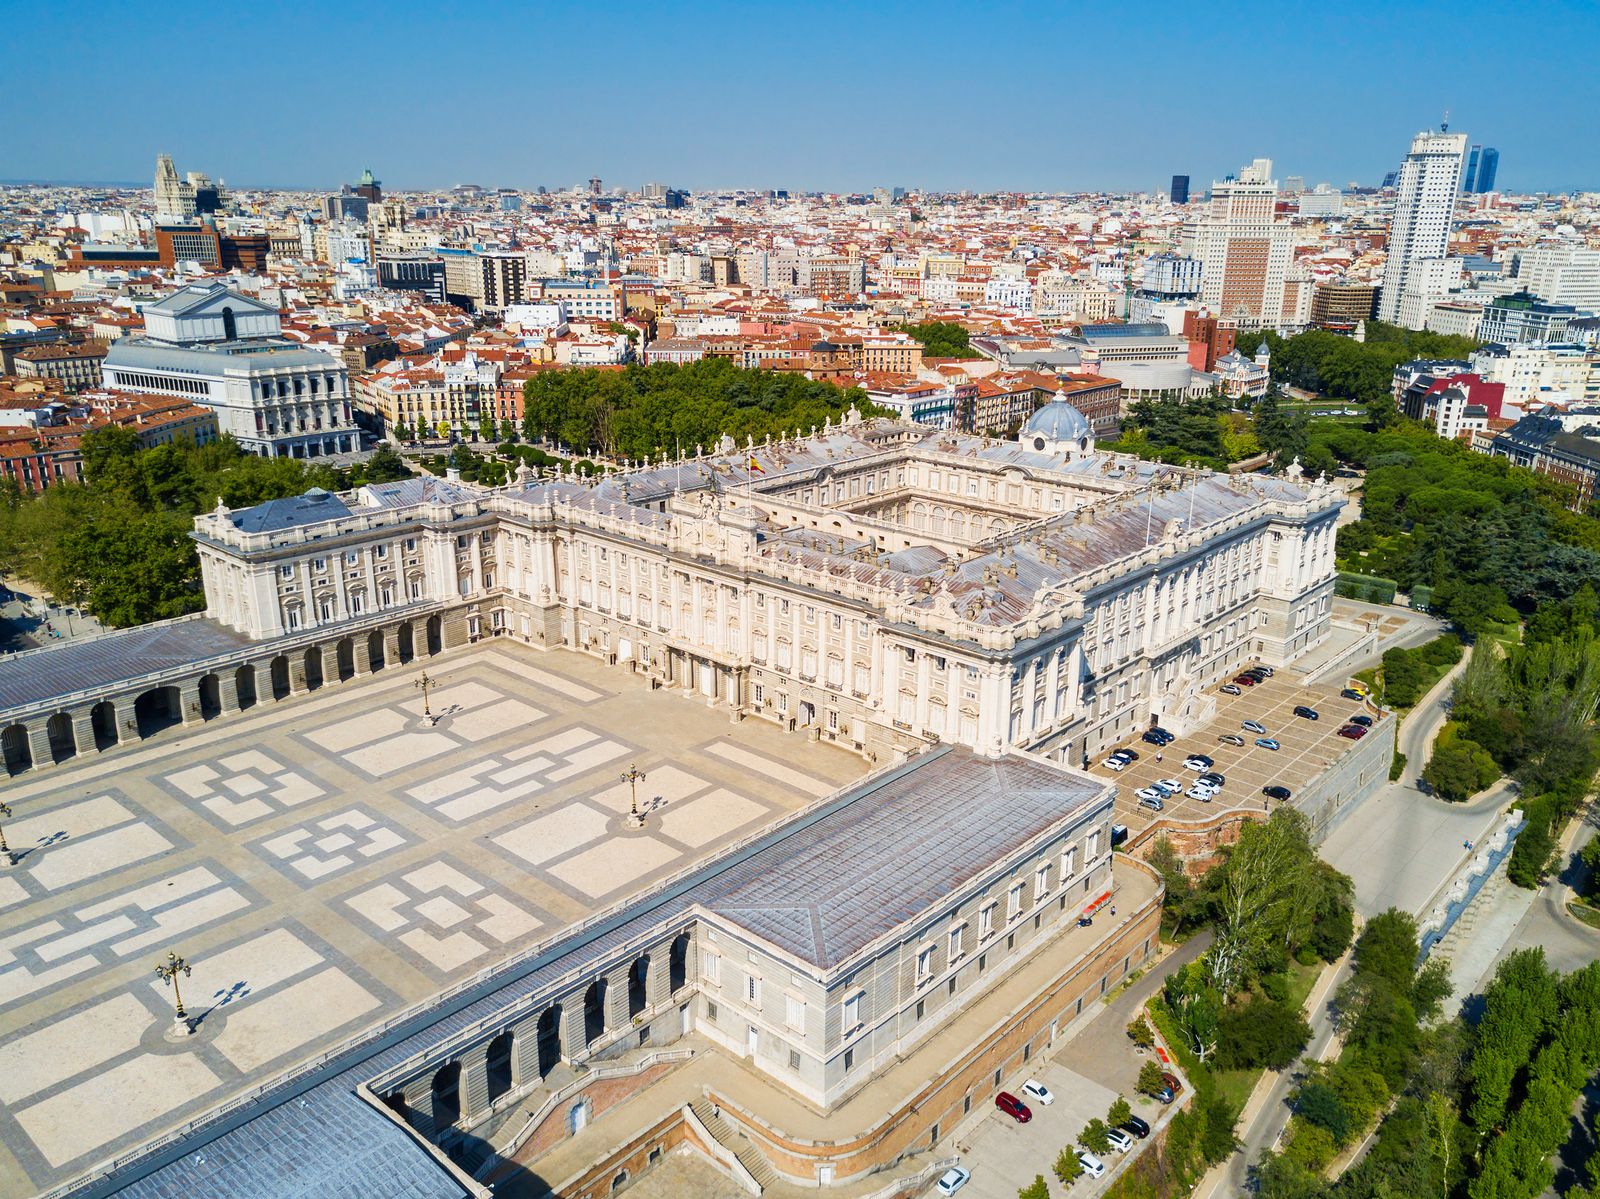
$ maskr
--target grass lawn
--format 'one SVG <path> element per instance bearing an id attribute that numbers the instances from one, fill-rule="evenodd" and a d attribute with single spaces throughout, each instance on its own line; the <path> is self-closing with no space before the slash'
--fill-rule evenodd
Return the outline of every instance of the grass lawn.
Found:
<path id="1" fill-rule="evenodd" d="M 1593 928 L 1600 929 L 1600 908 L 1597 908 L 1582 900 L 1573 900 L 1568 903 L 1568 911 L 1579 920 Z"/>
<path id="2" fill-rule="evenodd" d="M 1306 1001 L 1321 974 L 1325 964 L 1319 960 L 1308 966 L 1295 962 L 1291 963 L 1289 974 L 1288 1003 L 1303 1012 Z"/>

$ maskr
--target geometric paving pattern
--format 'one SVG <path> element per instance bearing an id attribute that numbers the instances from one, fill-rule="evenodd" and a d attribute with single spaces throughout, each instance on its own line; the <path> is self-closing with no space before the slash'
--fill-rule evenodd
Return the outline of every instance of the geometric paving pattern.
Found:
<path id="1" fill-rule="evenodd" d="M 271 836 L 257 844 L 257 849 L 273 856 L 308 880 L 315 881 L 334 875 L 367 860 L 402 847 L 409 840 L 404 833 L 357 807 Z"/>
<path id="2" fill-rule="evenodd" d="M 200 803 L 205 810 L 225 827 L 240 827 L 323 796 L 325 791 L 302 774 L 259 750 L 251 750 L 220 759 L 215 765 L 201 763 L 164 776 L 163 781 Z"/>
<path id="3" fill-rule="evenodd" d="M 348 897 L 344 902 L 389 937 L 394 937 L 437 973 L 446 974 L 496 948 L 518 941 L 542 926 L 543 921 L 509 899 L 491 891 L 448 862 L 439 859 Z"/>
<path id="4" fill-rule="evenodd" d="M 569 780 L 625 755 L 628 748 L 596 731 L 579 726 L 502 754 L 481 766 L 455 771 L 405 791 L 406 796 L 432 808 L 439 816 L 455 821 L 468 820 L 533 795 L 549 785 Z"/>
<path id="5" fill-rule="evenodd" d="M 0 873 L 0 910 L 26 899 L 53 893 L 135 865 L 175 848 L 173 840 L 121 797 L 104 794 L 35 815 L 24 815 L 5 824 L 7 839 L 23 865 Z"/>
<path id="6" fill-rule="evenodd" d="M 179 934 L 187 935 L 208 924 L 251 906 L 246 896 L 204 866 L 196 866 L 169 877 L 163 877 L 123 893 L 15 931 L 0 932 L 0 1008 L 80 974 L 105 966 L 136 951 L 152 951 Z"/>

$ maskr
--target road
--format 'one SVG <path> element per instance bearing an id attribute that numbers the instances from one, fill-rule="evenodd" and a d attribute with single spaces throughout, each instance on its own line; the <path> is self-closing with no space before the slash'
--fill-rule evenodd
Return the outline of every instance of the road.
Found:
<path id="1" fill-rule="evenodd" d="M 1543 947 L 1548 966 L 1565 973 L 1584 967 L 1600 957 L 1600 931 L 1584 925 L 1565 910 L 1565 903 L 1572 897 L 1585 869 L 1576 854 L 1596 835 L 1596 824 L 1600 822 L 1600 805 L 1592 805 L 1569 847 L 1562 851 L 1561 867 L 1541 888 L 1530 907 L 1495 960 L 1495 965 L 1513 950 L 1535 946 Z"/>
<path id="2" fill-rule="evenodd" d="M 6 578 L 0 581 L 0 594 L 5 598 L 0 604 L 0 654 L 19 651 L 68 639 L 98 634 L 104 630 L 95 619 L 76 610 L 52 605 L 37 597 L 40 589 L 19 579 Z"/>

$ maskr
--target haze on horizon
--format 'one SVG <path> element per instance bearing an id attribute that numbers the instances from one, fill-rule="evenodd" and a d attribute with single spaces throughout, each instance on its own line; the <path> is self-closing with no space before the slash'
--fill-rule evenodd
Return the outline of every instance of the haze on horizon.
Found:
<path id="1" fill-rule="evenodd" d="M 45 22 L 18 0 L 0 0 L 10 37 L 0 56 L 10 80 L 58 78 L 61 88 L 12 87 L 0 102 L 5 137 L 0 176 L 10 180 L 147 181 L 157 152 L 239 187 L 334 189 L 368 166 L 392 190 L 456 185 L 563 188 L 593 175 L 627 189 L 651 180 L 698 189 L 760 187 L 837 191 L 899 186 L 932 190 L 1131 191 L 1164 188 L 1172 173 L 1190 174 L 1197 189 L 1257 157 L 1273 157 L 1279 178 L 1375 184 L 1402 159 L 1412 134 L 1450 114 L 1450 127 L 1501 151 L 1500 187 L 1512 191 L 1600 189 L 1600 143 L 1581 135 L 1585 114 L 1600 110 L 1600 85 L 1585 59 L 1600 32 L 1600 6 L 1576 0 L 1346 5 L 1296 13 L 1256 0 L 1204 11 L 1166 0 L 1117 11 L 1087 4 L 891 2 L 860 8 L 831 0 L 783 7 L 710 1 L 672 7 L 619 0 L 601 14 L 554 4 L 445 6 L 398 0 L 374 23 L 366 12 L 293 3 L 268 10 L 214 8 L 180 24 L 151 4 Z"/>

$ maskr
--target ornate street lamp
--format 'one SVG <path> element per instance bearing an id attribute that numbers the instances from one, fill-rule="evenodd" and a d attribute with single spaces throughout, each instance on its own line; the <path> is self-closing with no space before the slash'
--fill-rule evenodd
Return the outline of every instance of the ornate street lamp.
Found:
<path id="1" fill-rule="evenodd" d="M 11 866 L 16 864 L 17 859 L 7 844 L 4 835 L 3 826 L 0 826 L 0 853 L 6 866 Z M 5 802 L 0 802 L 0 818 L 9 819 L 13 814 L 12 809 Z"/>
<path id="2" fill-rule="evenodd" d="M 630 787 L 631 796 L 629 824 L 636 828 L 644 826 L 645 818 L 637 806 L 637 783 L 644 780 L 647 774 L 638 770 L 635 764 L 630 764 L 629 770 L 621 775 L 621 781 L 628 783 Z"/>
<path id="3" fill-rule="evenodd" d="M 184 1007 L 178 982 L 178 976 L 188 977 L 191 973 L 190 963 L 170 950 L 164 963 L 159 963 L 155 968 L 156 975 L 173 988 L 175 1001 L 174 1033 L 181 1036 L 188 1036 L 193 1030 Z"/>
<path id="4" fill-rule="evenodd" d="M 437 718 L 431 711 L 429 696 L 430 689 L 436 686 L 436 681 L 429 676 L 425 672 L 414 682 L 414 686 L 421 690 L 424 698 L 424 713 L 422 718 L 424 725 L 431 727 L 436 724 Z"/>

